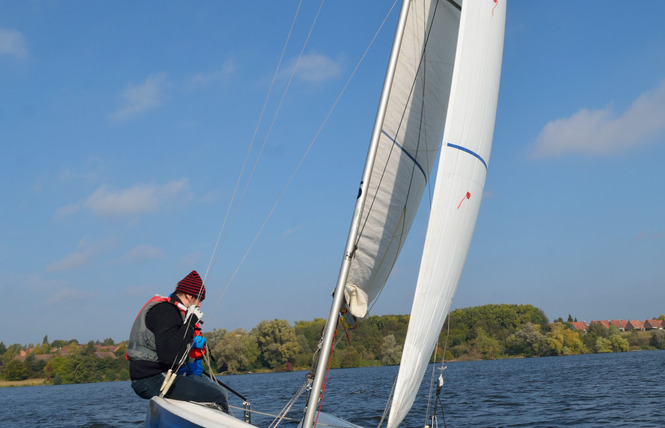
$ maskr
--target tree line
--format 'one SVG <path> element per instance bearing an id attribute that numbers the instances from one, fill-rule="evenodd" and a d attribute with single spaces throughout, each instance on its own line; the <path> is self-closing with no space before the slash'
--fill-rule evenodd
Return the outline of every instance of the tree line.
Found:
<path id="1" fill-rule="evenodd" d="M 665 330 L 622 332 L 616 327 L 607 328 L 601 324 L 592 324 L 586 333 L 573 329 L 571 315 L 566 322 L 560 318 L 550 323 L 542 310 L 530 305 L 493 304 L 454 310 L 450 313 L 440 335 L 432 361 L 470 360 L 549 356 L 656 349 L 665 349 Z M 275 319 L 261 322 L 251 330 L 237 329 L 230 331 L 221 328 L 203 334 L 208 340 L 214 372 L 239 373 L 263 371 L 280 371 L 309 369 L 326 320 L 298 321 L 292 325 L 286 320 Z M 114 344 L 112 340 L 82 345 L 75 341 L 55 341 L 50 344 L 45 336 L 43 344 L 23 346 L 16 344 L 7 347 L 0 341 L 0 377 L 6 380 L 18 380 L 30 378 L 45 378 L 47 383 L 79 383 L 128 379 L 128 363 L 125 359 L 127 343 Z M 409 319 L 408 315 L 369 316 L 354 327 L 339 325 L 335 336 L 335 350 L 331 362 L 331 368 L 361 367 L 399 364 Z M 95 351 L 102 344 L 115 346 L 114 354 L 101 357 Z M 23 359 L 14 358 L 21 352 L 29 350 L 29 354 Z M 39 358 L 45 354 L 54 354 L 47 358 Z"/>

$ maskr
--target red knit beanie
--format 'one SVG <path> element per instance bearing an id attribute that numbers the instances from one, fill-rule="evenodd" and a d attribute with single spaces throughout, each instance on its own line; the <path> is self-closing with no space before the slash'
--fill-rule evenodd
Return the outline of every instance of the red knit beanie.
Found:
<path id="1" fill-rule="evenodd" d="M 202 301 L 206 298 L 205 297 L 206 291 L 201 278 L 197 272 L 194 270 L 191 272 L 177 284 L 175 291 L 177 293 L 181 293 L 197 297 Z"/>

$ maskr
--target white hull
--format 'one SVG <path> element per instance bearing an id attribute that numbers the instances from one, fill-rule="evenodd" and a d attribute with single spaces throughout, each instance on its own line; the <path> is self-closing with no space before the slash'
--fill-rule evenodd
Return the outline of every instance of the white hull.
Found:
<path id="1" fill-rule="evenodd" d="M 223 412 L 201 405 L 195 403 L 165 398 L 153 397 L 150 401 L 149 409 L 146 420 L 146 427 L 176 427 L 180 428 L 199 427 L 234 428 L 240 428 L 255 427 Z M 322 412 L 318 416 L 318 424 L 321 426 L 333 426 L 341 428 L 363 428 L 359 426 Z"/>
<path id="2" fill-rule="evenodd" d="M 166 398 L 153 397 L 150 401 L 149 411 L 146 420 L 146 427 L 214 427 L 245 428 L 255 426 L 244 422 L 234 417 L 217 410 L 194 403 Z"/>

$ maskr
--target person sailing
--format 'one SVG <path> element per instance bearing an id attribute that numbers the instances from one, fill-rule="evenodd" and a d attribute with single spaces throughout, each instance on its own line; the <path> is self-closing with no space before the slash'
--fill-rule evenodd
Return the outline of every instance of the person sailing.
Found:
<path id="1" fill-rule="evenodd" d="M 131 385 L 136 394 L 146 400 L 159 395 L 169 370 L 175 370 L 186 352 L 190 352 L 186 362 L 179 370 L 172 384 L 163 397 L 195 402 L 212 403 L 228 414 L 228 391 L 223 387 L 202 376 L 203 370 L 202 361 L 205 351 L 206 340 L 200 333 L 200 323 L 203 316 L 200 306 L 205 297 L 205 287 L 199 274 L 194 270 L 178 282 L 174 292 L 169 297 L 155 296 L 144 305 L 135 319 L 130 334 L 127 356 L 130 362 L 130 371 Z"/>

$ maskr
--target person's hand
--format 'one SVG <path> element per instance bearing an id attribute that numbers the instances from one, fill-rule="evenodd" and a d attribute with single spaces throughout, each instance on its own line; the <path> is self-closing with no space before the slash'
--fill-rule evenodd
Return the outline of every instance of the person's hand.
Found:
<path id="1" fill-rule="evenodd" d="M 199 349 L 203 349 L 207 340 L 204 336 L 194 336 L 193 341 L 192 348 Z"/>
<path id="2" fill-rule="evenodd" d="M 194 323 L 198 322 L 202 319 L 203 315 L 203 314 L 199 307 L 195 305 L 192 305 L 188 307 L 185 318 L 184 323 L 188 322 L 190 317 L 193 316 L 195 317 Z"/>

